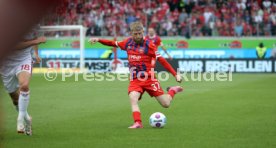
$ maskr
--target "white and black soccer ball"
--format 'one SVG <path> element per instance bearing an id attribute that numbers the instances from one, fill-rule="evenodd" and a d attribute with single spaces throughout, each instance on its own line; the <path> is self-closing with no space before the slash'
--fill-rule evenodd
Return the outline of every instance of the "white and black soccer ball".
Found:
<path id="1" fill-rule="evenodd" d="M 152 114 L 149 119 L 149 122 L 151 126 L 157 128 L 161 128 L 165 126 L 167 120 L 165 115 L 163 113 L 159 112 L 156 112 Z"/>

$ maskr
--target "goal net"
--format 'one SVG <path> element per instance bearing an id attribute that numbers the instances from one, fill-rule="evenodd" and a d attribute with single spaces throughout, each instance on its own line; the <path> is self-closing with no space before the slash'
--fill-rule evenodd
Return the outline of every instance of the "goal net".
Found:
<path id="1" fill-rule="evenodd" d="M 84 66 L 85 67 L 84 63 L 85 55 L 84 49 L 85 43 L 85 28 L 81 25 L 60 25 L 62 26 L 56 25 L 58 26 L 40 26 L 39 33 L 47 38 L 47 43 L 39 45 L 39 54 L 42 59 L 42 63 L 34 65 L 34 72 L 42 73 L 47 68 L 51 68 L 60 69 L 69 68 L 79 72 L 85 72 Z"/>

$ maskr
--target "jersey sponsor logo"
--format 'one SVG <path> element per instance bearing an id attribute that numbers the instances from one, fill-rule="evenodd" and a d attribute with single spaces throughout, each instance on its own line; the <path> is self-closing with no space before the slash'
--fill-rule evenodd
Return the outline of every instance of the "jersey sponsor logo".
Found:
<path id="1" fill-rule="evenodd" d="M 129 55 L 129 59 L 138 61 L 139 60 L 141 59 L 141 56 L 133 55 Z"/>

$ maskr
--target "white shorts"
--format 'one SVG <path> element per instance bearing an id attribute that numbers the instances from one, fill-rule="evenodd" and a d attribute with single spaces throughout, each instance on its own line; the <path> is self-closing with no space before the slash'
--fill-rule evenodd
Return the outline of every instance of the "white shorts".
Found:
<path id="1" fill-rule="evenodd" d="M 1 67 L 0 69 L 0 73 L 2 78 L 2 80 L 6 90 L 10 93 L 14 92 L 19 88 L 19 84 L 17 76 L 19 73 L 25 71 L 30 73 L 31 75 L 32 71 L 32 59 L 30 58 L 25 59 L 20 61 L 5 61 Z"/>

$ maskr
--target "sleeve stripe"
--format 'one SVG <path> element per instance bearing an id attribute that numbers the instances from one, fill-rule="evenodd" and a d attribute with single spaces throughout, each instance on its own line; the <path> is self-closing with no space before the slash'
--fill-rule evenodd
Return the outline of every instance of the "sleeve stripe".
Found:
<path id="1" fill-rule="evenodd" d="M 116 41 L 115 43 L 118 48 L 118 42 Z"/>
<path id="2" fill-rule="evenodd" d="M 149 51 L 148 47 L 149 49 L 149 40 L 146 40 L 146 46 L 144 52 L 144 54 L 148 54 L 148 49 Z"/>
<path id="3" fill-rule="evenodd" d="M 156 56 L 156 59 L 160 57 L 162 57 L 160 53 L 157 51 L 155 52 Z"/>
<path id="4" fill-rule="evenodd" d="M 163 57 L 159 54 L 157 56 L 156 54 L 156 59 L 160 58 L 158 57 Z"/>
<path id="5" fill-rule="evenodd" d="M 125 50 L 129 49 L 127 48 L 129 43 L 133 40 L 130 38 L 126 41 L 128 42 L 125 44 Z"/>

